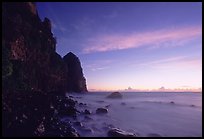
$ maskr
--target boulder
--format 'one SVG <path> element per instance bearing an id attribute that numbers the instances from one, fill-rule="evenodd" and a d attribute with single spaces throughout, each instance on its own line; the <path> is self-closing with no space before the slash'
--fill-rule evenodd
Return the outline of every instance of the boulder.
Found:
<path id="1" fill-rule="evenodd" d="M 129 132 L 127 132 L 117 128 L 113 128 L 108 131 L 108 136 L 111 137 L 137 137 L 137 135 Z"/>
<path id="2" fill-rule="evenodd" d="M 108 109 L 104 108 L 98 108 L 96 111 L 97 114 L 104 114 L 108 113 Z"/>
<path id="3" fill-rule="evenodd" d="M 122 98 L 122 94 L 118 92 L 115 92 L 111 93 L 111 94 L 106 97 L 108 98 Z"/>
<path id="4" fill-rule="evenodd" d="M 86 114 L 90 115 L 91 113 L 89 110 L 85 109 L 84 114 Z"/>

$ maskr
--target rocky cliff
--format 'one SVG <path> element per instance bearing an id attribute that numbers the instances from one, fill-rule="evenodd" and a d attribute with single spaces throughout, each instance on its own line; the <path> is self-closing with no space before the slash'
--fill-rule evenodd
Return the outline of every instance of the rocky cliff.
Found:
<path id="1" fill-rule="evenodd" d="M 66 64 L 68 69 L 67 76 L 68 77 L 70 78 L 67 78 L 66 86 L 67 88 L 65 89 L 69 92 L 87 92 L 86 81 L 83 75 L 83 70 L 82 72 L 81 64 L 78 57 L 71 52 L 68 53 L 68 54 L 63 57 L 63 59 Z"/>
<path id="2" fill-rule="evenodd" d="M 45 92 L 59 91 L 62 92 L 69 91 L 73 91 L 70 87 L 74 86 L 74 90 L 81 92 L 86 90 L 84 86 L 86 86 L 85 80 L 78 84 L 79 78 L 85 78 L 78 76 L 83 75 L 79 72 L 75 72 L 76 74 L 72 74 L 75 64 L 73 63 L 78 63 L 80 59 L 75 59 L 74 58 L 75 62 L 71 59 L 67 61 L 72 61 L 67 67 L 67 63 L 64 62 L 60 55 L 55 52 L 56 46 L 56 40 L 51 31 L 51 23 L 49 19 L 45 17 L 44 21 L 41 21 L 38 15 L 36 8 L 35 3 L 29 2 L 25 2 L 19 3 L 15 2 L 13 3 L 3 3 L 2 18 L 3 16 L 2 25 L 2 48 L 3 52 L 2 61 L 3 63 L 2 68 L 2 72 L 4 80 L 3 87 L 5 87 L 23 90 L 29 89 L 38 90 Z M 74 78 L 78 81 L 73 80 Z"/>
<path id="3" fill-rule="evenodd" d="M 41 21 L 38 15 L 35 4 L 31 2 L 11 2 L 9 3 L 3 3 L 2 10 L 2 88 L 2 136 L 27 136 L 58 136 L 56 137 L 69 136 L 75 137 L 79 136 L 75 129 L 71 126 L 70 122 L 64 123 L 61 121 L 59 116 L 71 116 L 76 117 L 77 111 L 75 107 L 76 101 L 64 96 L 65 91 L 71 92 L 70 86 L 74 86 L 78 93 L 85 91 L 84 87 L 86 84 L 82 72 L 79 59 L 73 59 L 71 57 L 65 60 L 73 63 L 65 62 L 60 55 L 56 53 L 56 40 L 51 31 L 51 23 L 49 19 L 45 17 L 44 21 Z M 84 80 L 75 87 L 76 82 L 83 78 Z M 71 79 L 77 79 L 77 81 Z"/>

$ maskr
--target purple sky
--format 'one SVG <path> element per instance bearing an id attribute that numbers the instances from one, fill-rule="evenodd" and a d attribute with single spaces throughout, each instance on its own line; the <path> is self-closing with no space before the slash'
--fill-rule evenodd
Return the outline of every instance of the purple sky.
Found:
<path id="1" fill-rule="evenodd" d="M 153 2 L 155 3 L 147 2 L 144 3 L 140 2 L 111 2 L 61 2 L 37 2 L 38 13 L 41 18 L 48 17 L 52 23 L 52 30 L 57 39 L 57 52 L 62 56 L 71 51 L 77 55 L 80 59 L 83 67 L 84 74 L 87 80 L 87 85 L 89 90 L 114 90 L 130 88 L 143 90 L 150 89 L 157 89 L 163 86 L 167 89 L 194 89 L 202 87 L 202 10 L 202 2 L 195 3 L 191 2 L 182 3 L 176 2 Z"/>

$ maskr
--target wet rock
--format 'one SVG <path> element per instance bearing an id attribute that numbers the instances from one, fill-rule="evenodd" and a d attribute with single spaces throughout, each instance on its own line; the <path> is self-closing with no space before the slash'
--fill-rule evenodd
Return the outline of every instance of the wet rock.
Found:
<path id="1" fill-rule="evenodd" d="M 84 114 L 86 114 L 90 115 L 91 113 L 89 110 L 85 109 Z"/>
<path id="2" fill-rule="evenodd" d="M 78 137 L 80 136 L 74 127 L 71 126 L 70 122 L 63 122 L 59 119 L 54 118 L 53 121 L 46 121 L 45 125 L 44 123 L 45 127 L 45 132 L 43 136 L 48 137 Z"/>
<path id="3" fill-rule="evenodd" d="M 113 128 L 109 130 L 107 134 L 108 134 L 109 137 L 137 137 L 137 135 L 132 133 L 127 132 L 117 128 Z"/>
<path id="4" fill-rule="evenodd" d="M 148 137 L 162 137 L 162 136 L 156 133 L 152 133 L 148 134 Z"/>
<path id="5" fill-rule="evenodd" d="M 108 98 L 114 98 L 115 99 L 122 98 L 122 94 L 118 92 L 115 92 L 111 93 L 111 94 L 106 97 Z"/>
<path id="6" fill-rule="evenodd" d="M 71 132 L 70 135 L 70 137 L 80 137 L 79 133 L 75 132 Z"/>
<path id="7" fill-rule="evenodd" d="M 70 95 L 69 97 L 71 98 L 75 98 L 74 97 Z"/>
<path id="8" fill-rule="evenodd" d="M 104 108 L 98 108 L 96 111 L 97 114 L 104 114 L 108 113 L 108 109 Z"/>
<path id="9" fill-rule="evenodd" d="M 59 114 L 70 116 L 76 115 L 77 111 L 76 108 L 72 107 L 68 107 L 67 109 L 63 110 L 60 111 Z"/>
<path id="10" fill-rule="evenodd" d="M 79 103 L 79 106 L 86 106 L 86 103 Z"/>
<path id="11" fill-rule="evenodd" d="M 172 101 L 169 103 L 174 104 L 176 103 Z"/>

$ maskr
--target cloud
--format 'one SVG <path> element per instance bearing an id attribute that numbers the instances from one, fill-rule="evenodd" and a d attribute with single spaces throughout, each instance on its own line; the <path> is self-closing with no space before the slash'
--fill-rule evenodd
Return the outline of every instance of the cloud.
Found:
<path id="1" fill-rule="evenodd" d="M 90 70 L 95 71 L 102 70 L 110 68 L 111 67 L 96 67 L 98 68 L 93 68 Z"/>
<path id="2" fill-rule="evenodd" d="M 149 45 L 152 47 L 162 47 L 161 43 L 165 43 L 167 45 L 170 43 L 174 45 L 181 43 L 181 41 L 188 41 L 202 34 L 202 28 L 197 26 L 192 27 L 179 28 L 171 29 L 164 29 L 148 32 L 134 33 L 127 35 L 116 34 L 99 36 L 100 37 L 94 37 L 88 40 L 86 46 L 83 50 L 84 53 L 101 52 L 117 50 L 121 50 L 125 49 L 136 48 L 144 46 Z"/>
<path id="3" fill-rule="evenodd" d="M 84 66 L 92 71 L 95 71 L 108 69 L 112 66 L 110 66 L 112 62 L 113 63 L 114 60 L 111 60 L 107 59 L 105 60 L 95 60 L 91 62 L 93 64 L 91 64 Z"/>
<path id="4" fill-rule="evenodd" d="M 163 86 L 158 89 L 159 90 L 165 90 L 165 86 L 164 88 Z"/>
<path id="5" fill-rule="evenodd" d="M 161 59 L 149 61 L 139 61 L 135 63 L 132 63 L 131 66 L 136 67 L 144 68 L 145 67 L 149 69 L 154 69 L 158 70 L 159 69 L 163 70 L 170 69 L 178 70 L 178 68 L 181 69 L 201 69 L 202 67 L 202 58 L 199 56 L 171 56 L 173 57 L 169 57 Z"/>
<path id="6" fill-rule="evenodd" d="M 186 85 L 183 85 L 178 87 L 182 88 L 192 88 L 192 86 Z"/>
<path id="7" fill-rule="evenodd" d="M 91 30 L 95 22 L 95 20 L 94 19 L 87 16 L 84 16 L 82 17 L 73 23 L 69 25 L 76 31 L 79 31 L 80 33 L 83 32 L 87 33 L 88 32 Z"/>

